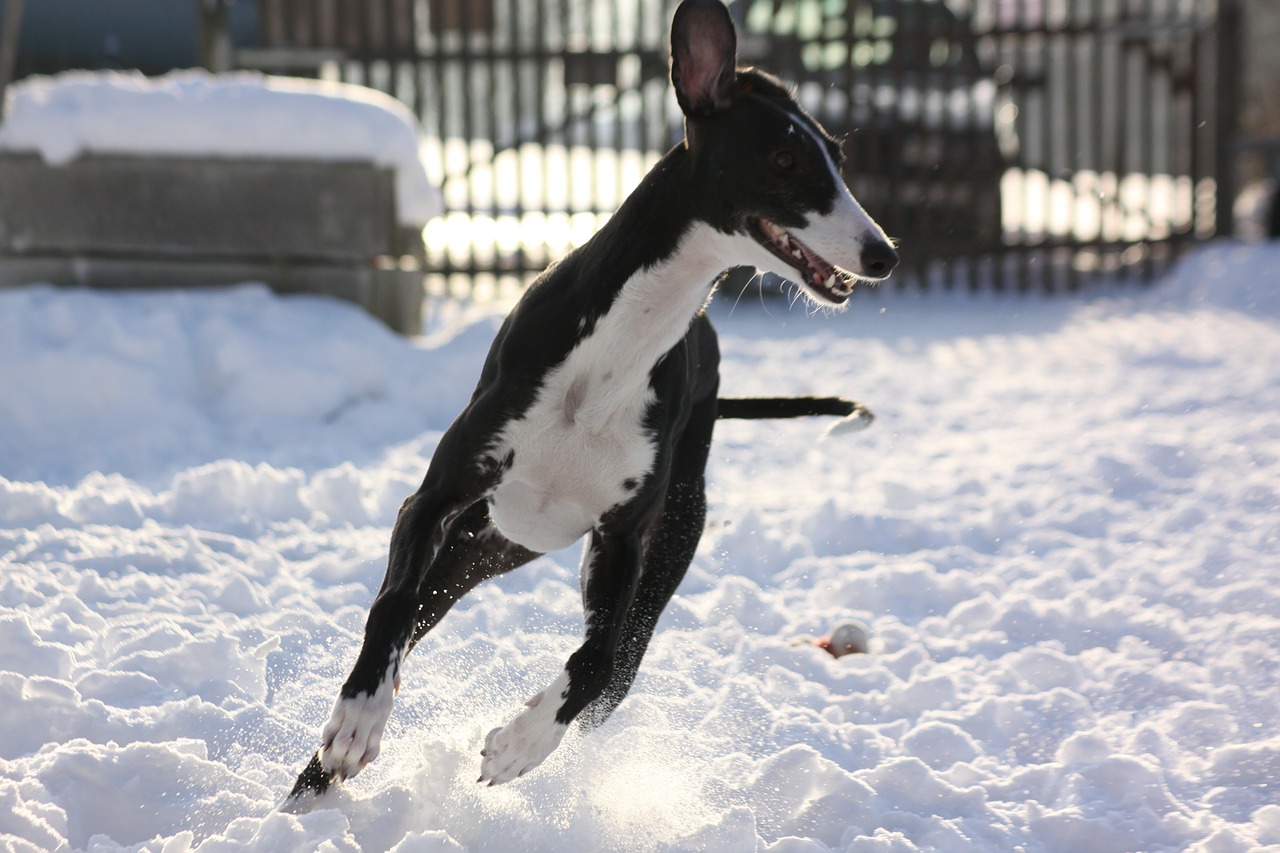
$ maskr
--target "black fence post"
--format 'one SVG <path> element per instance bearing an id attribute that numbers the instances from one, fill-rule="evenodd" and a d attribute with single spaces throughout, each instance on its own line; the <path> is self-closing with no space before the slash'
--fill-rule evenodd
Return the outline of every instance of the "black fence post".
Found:
<path id="1" fill-rule="evenodd" d="M 231 70 L 233 63 L 230 30 L 230 3 L 226 0 L 200 0 L 199 5 L 200 21 L 201 63 L 208 70 L 214 73 L 223 73 Z"/>
<path id="2" fill-rule="evenodd" d="M 3 19 L 0 23 L 0 109 L 3 108 L 5 90 L 12 78 L 17 55 L 17 49 L 20 32 L 23 9 L 23 0 L 9 0 L 5 7 Z"/>
<path id="3" fill-rule="evenodd" d="M 1215 54 L 1217 93 L 1214 142 L 1215 202 L 1215 236 L 1231 236 L 1234 232 L 1234 204 L 1237 193 L 1238 139 L 1242 63 L 1240 40 L 1243 33 L 1243 11 L 1239 0 L 1218 0 Z"/>

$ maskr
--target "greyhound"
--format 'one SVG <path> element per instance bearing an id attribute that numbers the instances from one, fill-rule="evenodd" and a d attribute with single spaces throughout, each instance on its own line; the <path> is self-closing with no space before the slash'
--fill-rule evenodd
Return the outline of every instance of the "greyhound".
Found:
<path id="1" fill-rule="evenodd" d="M 853 198 L 840 175 L 841 148 L 772 75 L 736 66 L 736 32 L 720 0 L 684 0 L 674 14 L 671 33 L 671 80 L 685 119 L 685 138 L 662 158 L 597 235 L 545 272 L 531 285 L 497 332 L 471 400 L 442 437 L 420 488 L 401 507 L 391 536 L 388 570 L 368 616 L 361 651 L 339 694 L 318 749 L 283 805 L 291 808 L 356 774 L 377 756 L 407 653 L 475 585 L 587 537 L 580 568 L 586 635 L 561 672 L 506 725 L 487 734 L 478 779 L 491 785 L 511 781 L 538 765 L 557 747 L 571 721 L 596 727 L 614 710 L 632 683 L 657 621 L 688 568 L 705 523 L 704 471 L 716 418 L 839 415 L 856 427 L 871 422 L 868 410 L 839 398 L 719 399 L 718 340 L 704 309 L 725 269 L 747 264 L 791 278 L 818 304 L 843 305 L 858 279 L 883 280 L 899 261 L 886 235 Z"/>

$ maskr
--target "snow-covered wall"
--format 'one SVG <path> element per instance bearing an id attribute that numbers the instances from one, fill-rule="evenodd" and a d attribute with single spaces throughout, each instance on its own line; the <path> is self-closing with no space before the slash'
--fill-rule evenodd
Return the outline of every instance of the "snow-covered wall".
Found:
<path id="1" fill-rule="evenodd" d="M 383 93 L 351 84 L 268 76 L 248 71 L 220 76 L 197 70 L 150 78 L 135 72 L 69 72 L 51 77 L 31 77 L 9 88 L 0 133 L 0 150 L 38 152 L 47 163 L 60 166 L 89 153 L 226 157 L 256 157 L 370 161 L 396 171 L 398 219 L 406 226 L 421 226 L 442 212 L 441 195 L 430 183 L 419 155 L 420 131 L 416 119 L 405 105 Z"/>

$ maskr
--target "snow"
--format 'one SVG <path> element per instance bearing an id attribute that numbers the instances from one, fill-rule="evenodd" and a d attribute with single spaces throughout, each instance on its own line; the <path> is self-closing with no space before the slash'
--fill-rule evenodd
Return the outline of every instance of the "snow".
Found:
<path id="1" fill-rule="evenodd" d="M 443 212 L 440 192 L 430 184 L 420 154 L 420 127 L 405 104 L 372 89 L 338 82 L 269 76 L 250 71 L 216 75 L 200 70 L 181 70 L 156 78 L 139 73 L 71 71 L 50 77 L 34 76 L 7 89 L 4 122 L 0 127 L 0 151 L 37 152 L 49 165 L 65 165 L 88 153 L 239 158 L 247 157 L 366 161 L 396 170 L 397 219 L 406 226 L 421 226 Z"/>
<path id="2" fill-rule="evenodd" d="M 401 340 L 345 303 L 274 295 L 257 285 L 210 291 L 109 293 L 30 286 L 0 293 L 0 845 L 16 850 L 771 851 L 1241 851 L 1280 847 L 1280 495 L 1280 247 L 1222 242 L 1200 249 L 1151 289 L 1104 289 L 1076 298 L 869 294 L 836 316 L 721 294 L 713 308 L 725 352 L 724 393 L 850 393 L 879 415 L 867 432 L 819 441 L 820 421 L 721 423 L 709 468 L 709 525 L 688 578 L 663 619 L 632 694 L 603 728 L 585 737 L 574 727 L 543 767 L 503 787 L 476 786 L 481 741 L 557 673 L 581 635 L 576 549 L 547 556 L 467 597 L 411 656 L 379 760 L 305 816 L 273 811 L 306 761 L 357 649 L 366 608 L 381 579 L 390 525 L 473 383 L 501 307 L 435 300 L 426 337 Z M 871 654 L 834 658 L 799 638 L 854 618 L 870 627 Z"/>

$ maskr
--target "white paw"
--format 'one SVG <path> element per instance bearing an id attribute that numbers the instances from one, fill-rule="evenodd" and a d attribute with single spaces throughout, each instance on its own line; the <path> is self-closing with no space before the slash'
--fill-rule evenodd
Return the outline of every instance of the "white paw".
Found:
<path id="1" fill-rule="evenodd" d="M 324 769 L 339 779 L 350 779 L 379 755 L 381 738 L 390 714 L 398 685 L 389 673 L 374 694 L 362 694 L 355 697 L 341 698 L 336 702 L 330 718 L 322 732 L 321 762 Z"/>
<path id="2" fill-rule="evenodd" d="M 822 437 L 825 438 L 862 431 L 871 425 L 875 418 L 871 411 L 859 405 L 851 414 L 835 422 L 825 430 Z"/>
<path id="3" fill-rule="evenodd" d="M 560 743 L 568 727 L 556 721 L 555 716 L 562 705 L 568 682 L 567 674 L 563 673 L 548 688 L 535 696 L 526 703 L 526 708 L 504 727 L 494 729 L 487 735 L 482 753 L 481 772 L 478 782 L 488 782 L 491 786 L 515 779 L 542 763 Z"/>

